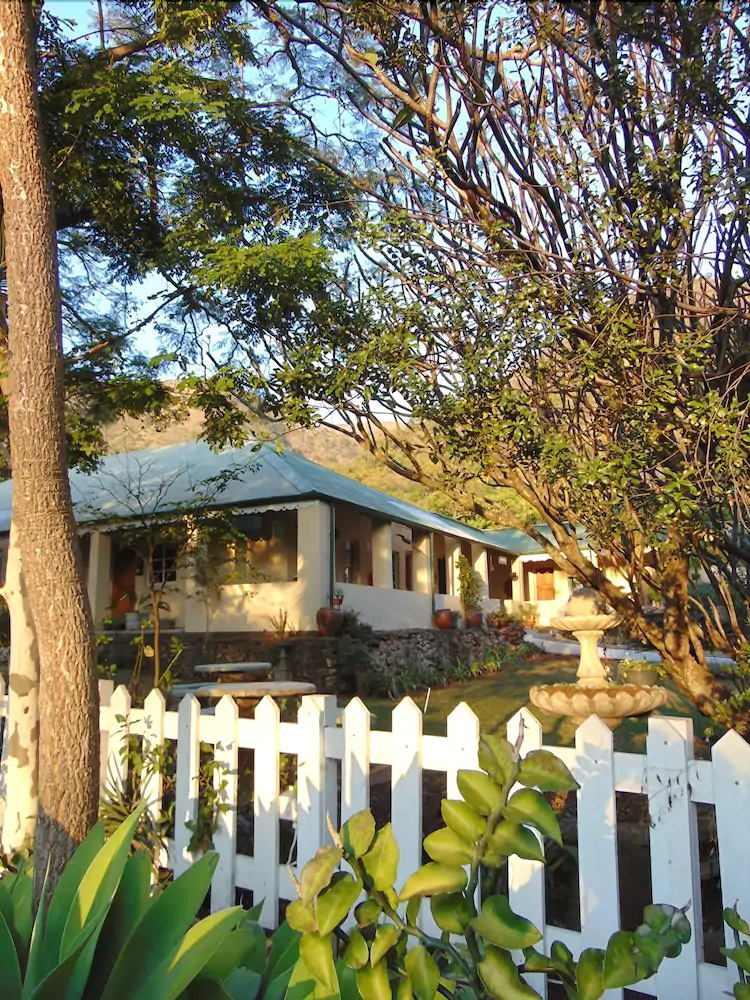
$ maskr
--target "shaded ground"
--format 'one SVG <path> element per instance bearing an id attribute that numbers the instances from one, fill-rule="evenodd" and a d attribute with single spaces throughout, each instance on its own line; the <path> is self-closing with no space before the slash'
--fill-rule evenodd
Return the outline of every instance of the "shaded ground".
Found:
<path id="1" fill-rule="evenodd" d="M 558 745 L 572 744 L 576 728 L 570 720 L 544 713 L 529 703 L 528 691 L 532 685 L 573 682 L 578 658 L 540 654 L 519 665 L 513 665 L 496 674 L 488 675 L 446 688 L 431 690 L 428 700 L 426 691 L 412 693 L 411 697 L 421 707 L 428 703 L 424 718 L 424 732 L 434 735 L 444 735 L 447 716 L 462 702 L 466 702 L 477 715 L 484 731 L 503 731 L 509 719 L 522 707 L 528 706 L 542 723 L 547 743 Z M 702 737 L 707 720 L 670 682 L 663 682 L 669 693 L 668 703 L 654 715 L 693 717 L 696 737 Z M 614 733 L 616 750 L 644 751 L 647 729 L 646 717 L 627 719 Z M 387 699 L 367 698 L 367 706 L 374 715 L 373 728 L 387 730 L 391 728 L 391 716 L 395 703 Z"/>

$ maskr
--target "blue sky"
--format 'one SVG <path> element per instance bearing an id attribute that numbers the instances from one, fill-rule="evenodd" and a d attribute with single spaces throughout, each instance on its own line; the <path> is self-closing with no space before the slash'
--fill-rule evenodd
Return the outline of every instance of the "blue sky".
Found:
<path id="1" fill-rule="evenodd" d="M 92 0 L 46 0 L 45 7 L 54 17 L 76 20 L 78 28 L 86 30 L 91 26 L 93 16 L 96 12 L 96 3 Z"/>

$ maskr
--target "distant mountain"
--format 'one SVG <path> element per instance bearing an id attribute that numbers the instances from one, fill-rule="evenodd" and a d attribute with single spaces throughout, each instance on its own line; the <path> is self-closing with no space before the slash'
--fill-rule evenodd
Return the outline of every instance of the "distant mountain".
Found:
<path id="1" fill-rule="evenodd" d="M 468 517 L 451 498 L 440 492 L 434 492 L 387 469 L 368 452 L 346 436 L 328 428 L 319 427 L 310 429 L 287 431 L 281 438 L 282 448 L 293 450 L 311 461 L 352 478 L 364 484 L 433 511 L 481 526 L 477 519 Z M 203 426 L 203 414 L 199 411 L 189 411 L 182 420 L 137 419 L 126 417 L 108 429 L 106 436 L 108 453 L 114 453 L 169 445 L 198 440 Z M 277 426 L 259 419 L 250 423 L 251 429 L 275 435 L 279 433 Z M 522 503 L 513 492 L 503 490 L 503 498 L 510 506 L 517 507 Z"/>

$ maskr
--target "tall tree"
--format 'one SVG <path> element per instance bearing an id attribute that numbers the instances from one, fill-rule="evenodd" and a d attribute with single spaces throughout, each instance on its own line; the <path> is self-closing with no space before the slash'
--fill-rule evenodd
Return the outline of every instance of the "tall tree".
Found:
<path id="1" fill-rule="evenodd" d="M 151 0 L 99 4 L 100 21 L 94 32 L 72 35 L 70 23 L 59 21 L 41 6 L 37 43 L 42 126 L 50 156 L 62 290 L 66 430 L 69 461 L 92 469 L 104 447 L 103 428 L 120 414 L 178 414 L 186 400 L 204 409 L 211 441 L 239 440 L 246 432 L 246 413 L 234 410 L 235 378 L 225 378 L 212 362 L 212 347 L 226 339 L 229 329 L 214 309 L 209 287 L 216 273 L 234 273 L 242 289 L 253 288 L 253 303 L 239 303 L 250 326 L 283 323 L 300 309 L 310 286 L 323 287 L 332 244 L 339 238 L 348 209 L 344 185 L 312 156 L 303 140 L 286 126 L 274 102 L 246 88 L 238 67 L 252 60 L 243 3 L 208 0 L 187 5 Z M 12 619 L 11 729 L 18 737 L 5 764 L 9 776 L 29 779 L 8 815 L 28 816 L 33 791 L 34 728 L 22 690 L 34 701 L 34 634 L 23 593 L 20 554 L 15 552 L 5 591 Z M 6 371 L 8 326 L 4 319 L 4 213 L 0 198 L 0 368 Z M 0 406 L 0 449 L 8 466 L 6 405 Z M 184 391 L 171 392 L 164 379 L 178 379 L 186 368 L 191 372 Z M 27 836 L 28 826 L 22 829 L 5 818 L 3 837 Z M 146 351 L 136 338 L 150 330 L 153 348 Z M 141 288 L 142 308 L 132 315 Z M 6 402 L 7 378 L 0 378 Z"/>
<path id="2" fill-rule="evenodd" d="M 333 96 L 351 118 L 380 134 L 380 171 L 349 164 L 365 201 L 356 279 L 344 275 L 339 302 L 314 307 L 291 335 L 253 344 L 253 356 L 273 359 L 256 373 L 276 413 L 314 421 L 331 408 L 346 419 L 336 425 L 362 442 L 402 475 L 449 492 L 494 523 L 515 525 L 530 534 L 563 570 L 601 591 L 661 653 L 676 683 L 708 714 L 716 713 L 725 693 L 706 664 L 707 646 L 736 654 L 750 637 L 750 550 L 748 546 L 748 280 L 750 272 L 747 6 L 726 0 L 643 3 L 486 2 L 405 4 L 384 0 L 342 2 L 261 3 L 298 86 L 289 100 L 302 110 Z M 617 589 L 580 548 L 575 523 L 624 570 L 629 586 Z M 513 487 L 550 529 L 551 538 L 497 503 L 495 488 Z M 664 605 L 660 621 L 646 613 L 653 595 Z"/>
<path id="3" fill-rule="evenodd" d="M 95 675 L 95 642 L 87 595 L 82 580 L 79 551 L 67 472 L 60 298 L 51 183 L 43 142 L 37 93 L 34 9 L 32 3 L 13 0 L 0 6 L 0 187 L 2 191 L 8 292 L 8 358 L 10 446 L 14 471 L 13 515 L 39 650 L 40 674 L 39 810 L 35 847 L 35 869 L 38 883 L 48 874 L 54 885 L 64 865 L 97 818 L 99 778 L 98 703 Z"/>

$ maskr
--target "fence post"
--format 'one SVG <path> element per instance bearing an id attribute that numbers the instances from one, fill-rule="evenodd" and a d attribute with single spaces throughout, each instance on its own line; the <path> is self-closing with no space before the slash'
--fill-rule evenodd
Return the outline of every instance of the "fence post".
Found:
<path id="1" fill-rule="evenodd" d="M 279 811 L 280 755 L 280 714 L 278 705 L 266 695 L 255 710 L 256 738 L 254 761 L 254 902 L 264 901 L 260 922 L 267 929 L 274 929 L 278 922 L 280 846 Z"/>
<path id="2" fill-rule="evenodd" d="M 691 801 L 687 763 L 693 758 L 693 729 L 691 720 L 651 716 L 648 721 L 647 754 L 647 777 L 649 797 L 651 869 L 653 902 L 682 906 L 692 899 L 690 918 L 693 930 L 690 942 L 684 946 L 679 957 L 663 963 L 657 975 L 658 996 L 663 997 L 678 997 L 682 1000 L 698 1000 L 698 963 L 702 957 L 702 923 L 697 822 L 695 808 Z"/>
<path id="3" fill-rule="evenodd" d="M 590 715 L 577 730 L 575 740 L 578 761 L 572 772 L 582 786 L 577 793 L 578 845 L 581 933 L 582 947 L 605 947 L 610 936 L 619 929 L 620 921 L 614 760 L 612 732 L 598 716 Z M 606 997 L 622 997 L 622 990 L 610 990 Z"/>
<path id="4" fill-rule="evenodd" d="M 370 714 L 362 700 L 355 696 L 343 712 L 344 748 L 342 764 L 342 796 L 341 819 L 342 826 L 353 815 L 369 806 L 370 796 Z"/>
<path id="5" fill-rule="evenodd" d="M 446 731 L 450 746 L 450 765 L 446 773 L 447 797 L 453 799 L 460 799 L 456 778 L 459 769 L 478 769 L 478 745 L 480 730 L 479 720 L 474 712 L 465 702 L 461 702 L 448 716 Z"/>
<path id="6" fill-rule="evenodd" d="M 2 734 L 0 738 L 0 830 L 4 821 L 6 790 L 6 773 L 7 767 L 6 763 L 7 753 L 7 713 L 6 688 L 4 679 L 0 676 L 0 733 Z"/>
<path id="7" fill-rule="evenodd" d="M 391 820 L 393 832 L 399 847 L 399 857 L 396 887 L 399 891 L 409 876 L 422 865 L 422 712 L 410 697 L 405 697 L 392 712 Z"/>
<path id="8" fill-rule="evenodd" d="M 750 746 L 736 731 L 728 731 L 714 746 L 712 752 L 716 821 L 723 906 L 730 907 L 737 901 L 739 911 L 747 921 L 750 912 L 750 866 L 747 862 L 747 845 L 750 828 Z M 727 960 L 727 990 L 731 992 L 733 986 L 739 979 L 737 965 Z M 727 947 L 733 948 L 735 944 L 733 933 L 725 926 Z"/>
<path id="9" fill-rule="evenodd" d="M 215 709 L 215 731 L 217 735 L 221 734 L 221 742 L 216 743 L 214 753 L 215 767 L 213 776 L 214 786 L 218 793 L 214 848 L 218 853 L 218 861 L 211 885 L 211 912 L 234 906 L 236 896 L 235 863 L 237 848 L 237 818 L 239 777 L 238 772 L 238 729 L 239 709 L 233 698 L 224 695 Z"/>
<path id="10" fill-rule="evenodd" d="M 116 688 L 111 697 L 110 710 L 111 727 L 108 742 L 108 760 L 106 764 L 106 775 L 105 780 L 108 788 L 111 782 L 113 791 L 124 792 L 127 780 L 129 763 L 127 757 L 131 704 L 131 696 L 126 686 L 121 685 Z"/>
<path id="11" fill-rule="evenodd" d="M 314 857 L 316 851 L 327 842 L 326 813 L 329 795 L 327 784 L 328 771 L 325 753 L 325 727 L 333 706 L 335 719 L 336 699 L 334 695 L 311 695 L 303 697 L 298 713 L 299 745 L 297 780 L 297 838 L 296 865 L 299 872 L 306 863 Z M 330 821 L 335 824 L 337 818 L 334 814 Z"/>
<path id="12" fill-rule="evenodd" d="M 100 679 L 98 683 L 99 701 L 100 773 L 100 796 L 104 795 L 106 791 L 108 757 L 109 759 L 109 747 L 110 731 L 113 727 L 113 722 L 111 708 L 111 702 L 114 690 L 114 684 L 112 680 Z"/>
<path id="13" fill-rule="evenodd" d="M 512 855 L 508 860 L 508 884 L 509 900 L 513 910 L 532 921 L 544 936 L 546 932 L 545 884 L 544 865 L 540 862 L 520 858 Z M 522 731 L 521 756 L 542 747 L 543 734 L 541 724 L 525 707 L 514 715 L 507 724 L 507 739 L 515 745 Z M 546 976 L 542 974 L 528 974 L 523 977 L 541 996 L 546 998 Z"/>
<path id="14" fill-rule="evenodd" d="M 173 870 L 175 879 L 189 867 L 193 860 L 193 854 L 190 850 L 190 842 L 193 835 L 187 824 L 194 824 L 198 816 L 200 771 L 200 703 L 194 695 L 188 695 L 180 702 L 178 710 L 178 726 L 175 804 L 175 824 Z"/>
<path id="15" fill-rule="evenodd" d="M 153 751 L 158 755 L 164 740 L 164 718 L 166 710 L 166 700 L 163 693 L 157 689 L 153 689 L 146 698 L 144 702 L 144 718 L 143 751 L 144 757 Z M 143 796 L 152 820 L 155 824 L 160 818 L 162 810 L 163 775 L 158 767 L 152 767 L 147 775 L 143 785 Z"/>

